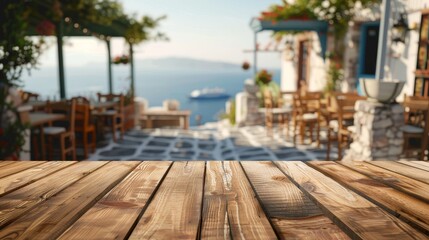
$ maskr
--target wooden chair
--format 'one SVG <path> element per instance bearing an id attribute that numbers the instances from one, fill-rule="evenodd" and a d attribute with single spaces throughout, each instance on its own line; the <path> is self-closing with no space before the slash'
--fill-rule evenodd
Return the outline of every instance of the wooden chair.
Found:
<path id="1" fill-rule="evenodd" d="M 76 104 L 88 104 L 89 106 L 90 102 L 86 97 L 80 96 L 75 96 L 77 97 L 73 97 L 69 100 L 75 100 Z"/>
<path id="2" fill-rule="evenodd" d="M 23 91 L 21 93 L 21 98 L 23 101 L 23 103 L 26 103 L 30 101 L 37 101 L 40 95 L 36 93 L 33 92 Z"/>
<path id="3" fill-rule="evenodd" d="M 265 113 L 265 124 L 267 131 L 267 135 L 272 137 L 273 133 L 273 129 L 274 119 L 277 118 L 280 134 L 286 129 L 287 135 L 289 135 L 288 130 L 289 115 L 290 115 L 292 111 L 290 107 L 283 107 L 283 101 L 282 96 L 275 102 L 271 92 L 267 89 L 264 93 L 264 108 L 260 110 Z"/>
<path id="4" fill-rule="evenodd" d="M 116 143 L 116 131 L 120 129 L 120 135 L 122 140 L 124 133 L 125 130 L 124 125 L 124 96 L 121 94 L 105 94 L 97 93 L 98 99 L 98 101 L 102 102 L 107 101 L 112 101 L 117 102 L 117 105 L 111 109 L 108 110 L 103 112 L 96 113 L 96 116 L 102 119 L 104 124 L 109 126 L 112 132 L 113 136 L 113 139 Z"/>
<path id="5" fill-rule="evenodd" d="M 313 130 L 317 127 L 318 121 L 318 115 L 319 103 L 321 96 L 321 92 L 308 92 L 304 94 L 296 93 L 293 96 L 294 101 L 293 102 L 293 134 L 294 132 L 293 141 L 296 145 L 296 137 L 300 134 L 300 143 L 303 144 L 305 136 L 305 131 L 308 127 L 311 142 L 313 142 Z M 319 135 L 317 132 L 317 141 L 319 141 Z M 299 131 L 297 135 L 297 128 L 297 127 L 299 127 Z"/>
<path id="6" fill-rule="evenodd" d="M 353 129 L 354 121 L 354 108 L 356 101 L 366 99 L 366 98 L 353 93 L 335 93 L 330 96 L 328 103 L 328 110 L 330 114 L 328 119 L 327 148 L 327 160 L 330 160 L 331 142 L 336 139 L 338 146 L 338 160 L 342 160 L 342 152 L 343 148 L 347 146 L 351 138 L 354 131 Z M 335 132 L 334 136 L 331 136 L 331 132 Z"/>
<path id="7" fill-rule="evenodd" d="M 44 127 L 43 131 L 44 131 L 46 141 L 47 141 L 46 145 L 51 161 L 53 158 L 54 152 L 59 149 L 61 160 L 66 160 L 67 154 L 69 154 L 72 156 L 72 160 L 76 160 L 75 132 L 75 112 L 76 106 L 75 101 L 63 101 L 61 102 L 53 102 L 55 103 L 48 102 L 47 107 L 48 112 L 53 113 L 58 113 L 66 115 L 66 119 L 62 121 L 58 121 L 54 122 L 52 126 Z"/>
<path id="8" fill-rule="evenodd" d="M 94 124 L 90 120 L 90 105 L 87 103 L 81 103 L 77 104 L 76 103 L 75 125 L 76 140 L 76 144 L 83 147 L 85 160 L 88 156 L 89 148 L 91 148 L 91 152 L 94 152 L 96 147 L 96 129 Z M 92 139 L 89 141 L 89 137 Z"/>
<path id="9" fill-rule="evenodd" d="M 403 104 L 405 108 L 405 125 L 402 129 L 404 138 L 403 153 L 407 158 L 412 157 L 413 153 L 417 153 L 416 157 L 424 161 L 425 156 L 425 152 L 428 147 L 428 138 L 429 126 L 428 119 L 429 103 L 429 99 L 420 97 L 412 96 L 405 96 Z"/>

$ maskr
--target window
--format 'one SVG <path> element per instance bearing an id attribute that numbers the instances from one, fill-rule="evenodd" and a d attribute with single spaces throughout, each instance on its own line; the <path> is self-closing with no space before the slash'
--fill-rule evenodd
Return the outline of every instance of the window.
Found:
<path id="1" fill-rule="evenodd" d="M 380 22 L 369 22 L 361 24 L 361 28 L 360 45 L 358 71 L 358 78 L 375 78 L 378 46 L 379 30 L 380 26 Z"/>
<path id="2" fill-rule="evenodd" d="M 429 14 L 423 14 L 421 20 L 420 29 L 419 44 L 418 48 L 417 63 L 415 74 L 414 95 L 419 96 L 429 96 L 429 70 L 428 57 L 429 43 L 428 39 L 429 31 Z"/>

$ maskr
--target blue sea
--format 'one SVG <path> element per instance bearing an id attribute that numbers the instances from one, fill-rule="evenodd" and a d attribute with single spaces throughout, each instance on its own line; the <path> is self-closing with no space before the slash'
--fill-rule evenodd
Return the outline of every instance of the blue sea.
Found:
<path id="1" fill-rule="evenodd" d="M 245 80 L 252 77 L 252 70 L 244 71 L 239 68 L 235 71 L 228 70 L 224 71 L 217 71 L 200 69 L 192 70 L 176 70 L 172 71 L 150 70 L 139 69 L 136 65 L 135 75 L 136 95 L 147 99 L 150 107 L 157 106 L 161 106 L 164 99 L 177 99 L 180 103 L 180 109 L 185 109 L 193 111 L 190 121 L 191 126 L 196 125 L 195 117 L 199 114 L 202 118 L 201 123 L 211 122 L 218 120 L 220 114 L 225 112 L 225 104 L 228 99 L 204 100 L 192 100 L 188 98 L 191 91 L 208 87 L 219 87 L 225 89 L 231 97 L 243 90 L 243 85 Z M 67 97 L 82 95 L 91 98 L 95 98 L 95 92 L 108 92 L 108 86 L 107 69 L 100 65 L 94 64 L 94 68 L 90 66 L 66 68 L 66 81 Z M 53 67 L 44 67 L 37 70 L 32 70 L 30 75 L 24 73 L 23 80 L 23 88 L 27 90 L 40 93 L 44 99 L 59 99 L 58 88 L 58 70 Z M 125 92 L 128 88 L 130 84 L 129 75 L 129 67 L 125 66 L 114 66 L 113 71 L 115 92 Z M 275 82 L 280 82 L 280 70 L 273 70 Z"/>

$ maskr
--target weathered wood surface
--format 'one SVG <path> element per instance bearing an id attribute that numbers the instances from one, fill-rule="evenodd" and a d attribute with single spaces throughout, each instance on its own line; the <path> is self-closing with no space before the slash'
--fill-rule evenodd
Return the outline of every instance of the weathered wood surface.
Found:
<path id="1" fill-rule="evenodd" d="M 205 162 L 189 161 L 191 162 L 174 162 L 170 170 L 156 194 L 134 229 L 131 234 L 130 239 L 146 239 L 150 238 L 157 239 L 195 239 L 198 235 L 201 213 L 204 179 Z"/>
<path id="2" fill-rule="evenodd" d="M 345 163 L 333 162 L 206 162 L 200 161 L 178 162 L 158 161 L 137 162 L 0 162 L 0 239 L 154 239 L 351 239 L 429 239 L 429 185 L 421 180 L 423 171 L 429 174 L 424 165 L 417 162 L 379 162 L 375 164 L 358 162 Z M 414 168 L 418 175 L 409 176 Z"/>
<path id="3" fill-rule="evenodd" d="M 124 239 L 130 230 L 128 226 L 132 226 L 137 219 L 140 213 L 145 206 L 168 169 L 172 162 L 143 162 L 119 184 L 96 204 L 78 220 L 74 224 L 66 233 L 61 236 L 61 239 Z"/>
<path id="4" fill-rule="evenodd" d="M 420 181 L 413 179 L 391 171 L 365 162 L 342 162 L 340 163 L 354 170 L 364 174 L 383 183 L 406 193 L 429 203 L 429 185 Z"/>
<path id="5" fill-rule="evenodd" d="M 221 239 L 225 236 L 231 236 L 232 239 L 259 239 L 263 238 L 268 239 L 277 239 L 276 235 L 271 226 L 269 221 L 259 203 L 255 197 L 254 193 L 239 163 L 240 162 L 207 162 L 206 187 L 204 199 L 203 212 L 202 239 Z"/>
<path id="6" fill-rule="evenodd" d="M 302 162 L 276 162 L 277 165 L 299 185 L 310 196 L 323 207 L 326 212 L 337 222 L 354 238 L 367 239 L 424 239 L 424 235 L 417 232 L 407 224 L 395 217 L 384 211 L 353 191 L 343 186 L 325 175 Z"/>
<path id="7" fill-rule="evenodd" d="M 400 160 L 399 162 L 403 164 L 411 166 L 417 168 L 427 171 L 429 171 L 429 164 L 427 162 L 419 161 L 414 161 Z"/>
<path id="8" fill-rule="evenodd" d="M 429 176 L 428 172 L 422 169 L 417 168 L 396 162 L 380 161 L 374 161 L 370 163 L 372 164 L 381 167 L 400 174 L 409 177 L 429 184 Z"/>
<path id="9" fill-rule="evenodd" d="M 316 161 L 308 163 L 343 185 L 357 192 L 361 195 L 365 196 L 374 203 L 402 219 L 412 223 L 421 228 L 425 231 L 429 233 L 429 204 L 425 202 L 410 196 L 383 183 L 377 181 L 355 171 L 351 170 L 346 167 L 333 162 L 319 162 Z"/>
<path id="10" fill-rule="evenodd" d="M 270 217 L 274 227 L 282 238 L 291 239 L 303 239 L 307 238 L 318 239 L 349 239 L 347 235 L 327 217 L 323 215 L 322 211 L 296 186 L 271 162 L 243 162 L 241 163 L 263 206 Z"/>

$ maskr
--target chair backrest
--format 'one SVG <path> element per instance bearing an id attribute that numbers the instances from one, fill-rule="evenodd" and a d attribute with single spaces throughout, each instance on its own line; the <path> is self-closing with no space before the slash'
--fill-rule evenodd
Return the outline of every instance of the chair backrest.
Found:
<path id="1" fill-rule="evenodd" d="M 427 98 L 423 98 L 418 96 L 406 96 L 404 99 L 403 105 L 405 109 L 405 120 L 406 124 L 411 125 L 425 129 L 425 128 L 428 124 L 427 122 L 428 120 L 429 102 Z"/>
<path id="2" fill-rule="evenodd" d="M 75 120 L 76 108 L 76 104 L 75 100 L 70 100 L 72 101 L 47 102 L 47 104 L 46 108 L 49 113 L 54 113 L 67 115 L 65 120 L 57 121 L 53 125 L 58 126 L 65 127 L 69 132 L 74 132 L 75 128 Z"/>
<path id="3" fill-rule="evenodd" d="M 321 92 L 306 92 L 304 95 L 297 93 L 293 95 L 294 97 L 294 109 L 295 109 L 301 113 L 313 113 L 318 112 L 320 105 L 319 107 L 321 96 L 322 96 Z"/>
<path id="4" fill-rule="evenodd" d="M 124 95 L 122 94 L 105 94 L 97 93 L 99 103 L 100 102 L 109 102 L 109 101 L 113 102 L 117 102 L 117 105 L 113 108 L 119 113 L 123 113 L 124 105 Z"/>
<path id="5" fill-rule="evenodd" d="M 75 107 L 75 128 L 84 129 L 90 126 L 90 108 L 89 104 L 85 103 L 77 103 Z"/>
<path id="6" fill-rule="evenodd" d="M 274 107 L 273 98 L 271 91 L 269 89 L 265 89 L 263 92 L 263 96 L 264 106 L 266 109 L 272 109 Z"/>
<path id="7" fill-rule="evenodd" d="M 30 101 L 34 101 L 38 100 L 38 99 L 40 95 L 36 93 L 26 91 L 22 91 L 21 94 L 21 99 L 22 99 L 24 103 L 26 103 Z"/>
<path id="8" fill-rule="evenodd" d="M 80 96 L 75 96 L 77 97 L 73 97 L 69 100 L 75 100 L 76 102 L 76 104 L 89 104 L 90 102 L 86 97 Z"/>

